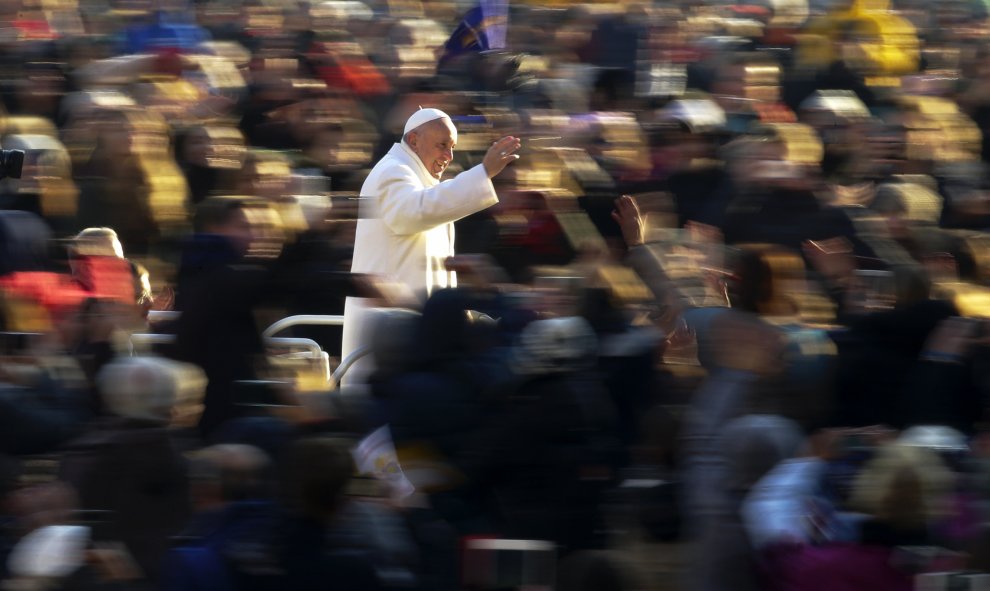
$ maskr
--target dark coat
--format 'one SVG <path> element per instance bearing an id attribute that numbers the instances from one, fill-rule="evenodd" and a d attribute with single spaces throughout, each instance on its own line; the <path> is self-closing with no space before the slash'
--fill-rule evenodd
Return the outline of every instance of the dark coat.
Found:
<path id="1" fill-rule="evenodd" d="M 286 522 L 283 532 L 282 562 L 286 578 L 286 588 L 301 591 L 322 591 L 330 587 L 343 591 L 376 591 L 384 588 L 377 576 L 371 559 L 366 552 L 352 548 L 341 547 L 335 543 L 326 526 L 318 521 L 307 519 L 297 519 Z"/>
<path id="2" fill-rule="evenodd" d="M 861 426 L 883 424 L 900 427 L 915 420 L 907 414 L 915 415 L 905 405 L 904 394 L 928 337 L 941 321 L 957 314 L 954 305 L 945 301 L 930 300 L 900 309 L 873 313 L 853 323 L 849 329 L 835 334 L 834 339 L 838 347 L 837 410 L 837 424 L 848 426 Z M 921 409 L 915 402 L 909 406 Z"/>
<path id="3" fill-rule="evenodd" d="M 168 591 L 274 591 L 285 583 L 274 541 L 281 517 L 275 504 L 260 500 L 245 500 L 231 503 L 220 508 L 195 515 L 177 540 L 177 544 L 166 557 L 161 589 Z"/>
<path id="4" fill-rule="evenodd" d="M 486 426 L 462 452 L 458 463 L 476 484 L 491 491 L 499 511 L 501 532 L 506 538 L 554 540 L 566 551 L 599 547 L 600 541 L 595 534 L 602 529 L 600 508 L 604 490 L 611 483 L 621 457 L 616 427 L 616 413 L 601 382 L 596 376 L 579 372 L 532 376 L 519 384 L 505 410 L 487 421 Z"/>
<path id="5" fill-rule="evenodd" d="M 240 257 L 227 240 L 221 236 L 197 235 L 186 245 L 180 266 L 176 307 L 182 314 L 175 327 L 177 338 L 175 356 L 180 360 L 196 364 L 204 370 L 209 381 L 204 400 L 204 411 L 200 421 L 200 430 L 205 436 L 226 420 L 239 416 L 235 403 L 235 382 L 239 380 L 255 380 L 258 375 L 258 364 L 264 362 L 265 348 L 253 314 L 254 307 L 263 299 L 269 276 L 268 268 L 239 262 Z"/>
<path id="6" fill-rule="evenodd" d="M 109 521 L 93 533 L 98 540 L 118 540 L 124 543 L 150 581 L 157 581 L 170 538 L 177 534 L 190 515 L 186 463 L 174 444 L 166 427 L 153 422 L 112 417 L 95 424 L 89 432 L 68 445 L 59 470 L 59 478 L 76 488 L 81 509 L 109 511 Z"/>
<path id="7" fill-rule="evenodd" d="M 854 226 L 847 213 L 839 209 L 822 205 L 814 193 L 801 191 L 774 191 L 767 194 L 752 197 L 747 203 L 736 203 L 726 217 L 724 229 L 725 241 L 730 244 L 749 243 L 768 243 L 787 247 L 799 252 L 805 240 L 820 240 L 838 237 L 845 237 L 858 246 Z"/>
<path id="8" fill-rule="evenodd" d="M 89 418 L 89 397 L 84 393 L 63 389 L 53 382 L 45 381 L 41 387 L 29 389 L 0 384 L 0 453 L 15 455 L 36 454 L 54 451 L 63 443 L 81 434 L 86 422 Z"/>

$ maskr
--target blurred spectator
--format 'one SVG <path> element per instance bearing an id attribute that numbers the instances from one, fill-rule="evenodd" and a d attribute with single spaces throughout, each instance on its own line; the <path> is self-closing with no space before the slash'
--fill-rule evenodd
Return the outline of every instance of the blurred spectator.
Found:
<path id="1" fill-rule="evenodd" d="M 617 432 L 627 450 L 642 437 L 640 422 L 644 413 L 660 400 L 658 393 L 660 377 L 656 367 L 656 357 L 662 348 L 663 334 L 651 327 L 633 326 L 629 315 L 615 291 L 603 288 L 587 288 L 580 298 L 579 313 L 593 329 L 599 342 L 598 365 L 611 398 L 616 407 L 619 423 Z"/>
<path id="2" fill-rule="evenodd" d="M 128 252 L 138 255 L 148 254 L 159 239 L 176 231 L 185 224 L 185 201 L 187 189 L 183 178 L 168 150 L 169 145 L 164 121 L 146 112 L 103 111 L 95 123 L 95 144 L 88 160 L 76 173 L 80 188 L 80 220 L 83 226 L 108 226 L 116 230 Z"/>
<path id="3" fill-rule="evenodd" d="M 124 52 L 130 54 L 188 51 L 196 49 L 200 43 L 209 40 L 209 34 L 190 19 L 183 2 L 156 1 L 154 10 L 146 15 L 146 23 L 138 23 L 125 30 L 126 40 Z"/>
<path id="4" fill-rule="evenodd" d="M 215 197 L 206 200 L 199 205 L 194 223 L 197 231 L 184 246 L 176 296 L 176 309 L 183 312 L 176 326 L 178 358 L 199 365 L 208 377 L 204 411 L 200 426 L 203 433 L 208 433 L 224 421 L 236 415 L 234 388 L 236 381 L 258 379 L 264 363 L 264 346 L 252 312 L 262 297 L 269 270 L 247 258 L 261 231 L 249 216 L 254 205 L 242 199 Z"/>
<path id="5" fill-rule="evenodd" d="M 558 568 L 557 587 L 558 591 L 628 591 L 641 588 L 642 582 L 632 573 L 633 569 L 623 562 L 606 553 L 595 551 L 585 551 L 576 553 L 562 560 Z"/>
<path id="6" fill-rule="evenodd" d="M 362 279 L 351 275 L 348 270 L 350 248 L 341 242 L 342 227 L 330 221 L 333 216 L 330 198 L 321 194 L 299 196 L 298 205 L 305 225 L 292 242 L 286 245 L 278 263 L 281 268 L 282 285 L 286 291 L 285 303 L 287 314 L 343 314 L 345 296 L 359 287 Z M 330 355 L 339 356 L 342 332 L 340 327 L 328 326 L 297 327 L 293 334 L 315 339 Z"/>
<path id="7" fill-rule="evenodd" d="M 648 184 L 625 188 L 627 191 L 642 192 L 663 190 L 671 193 L 678 218 L 677 226 L 681 227 L 690 221 L 720 228 L 724 225 L 726 211 L 735 191 L 727 174 L 715 159 L 718 137 L 724 130 L 726 119 L 724 109 L 708 98 L 686 98 L 672 102 L 659 112 L 650 132 L 650 144 L 654 151 L 654 181 Z"/>
<path id="8" fill-rule="evenodd" d="M 504 537 L 555 541 L 563 553 L 600 548 L 603 542 L 599 537 L 603 517 L 599 510 L 603 492 L 613 480 L 620 460 L 615 411 L 601 382 L 593 372 L 597 343 L 593 332 L 583 319 L 571 317 L 536 321 L 525 328 L 511 354 L 516 383 L 507 390 L 503 409 L 486 420 L 477 443 L 461 452 L 463 465 L 473 486 L 492 491 L 498 501 L 498 529 Z"/>
<path id="9" fill-rule="evenodd" d="M 712 514 L 712 522 L 694 551 L 697 555 L 694 572 L 689 574 L 689 580 L 700 589 L 765 589 L 764 573 L 745 530 L 741 510 L 747 493 L 771 470 L 780 462 L 791 458 L 798 454 L 804 444 L 803 434 L 796 424 L 775 415 L 746 415 L 724 423 L 717 443 L 718 453 L 724 463 L 723 478 L 717 485 L 725 494 L 724 506 Z"/>
<path id="10" fill-rule="evenodd" d="M 845 516 L 818 495 L 824 462 L 819 456 L 782 462 L 756 486 L 746 502 L 743 512 L 747 530 L 766 566 L 766 576 L 782 589 L 807 588 L 850 589 L 868 587 L 880 589 L 911 589 L 915 573 L 941 569 L 938 553 L 927 556 L 913 554 L 905 547 L 931 545 L 930 527 L 945 517 L 946 497 L 952 484 L 952 474 L 935 454 L 926 449 L 891 443 L 878 447 L 876 454 L 856 475 L 849 508 L 860 513 L 862 517 Z"/>
<path id="11" fill-rule="evenodd" d="M 950 302 L 930 298 L 930 280 L 921 268 L 900 266 L 874 280 L 866 277 L 853 286 L 852 293 L 860 293 L 864 302 L 877 301 L 881 309 L 873 310 L 850 322 L 849 330 L 834 335 L 839 351 L 839 362 L 837 380 L 837 400 L 838 424 L 850 426 L 884 424 L 901 427 L 922 417 L 905 415 L 905 388 L 909 386 L 911 372 L 934 330 L 942 321 L 956 314 L 955 306 Z M 875 296 L 870 294 L 888 294 L 888 303 L 884 304 Z"/>
<path id="12" fill-rule="evenodd" d="M 8 312 L 6 320 L 9 328 L 26 332 L 45 330 L 58 325 L 58 321 L 70 316 L 89 295 L 81 285 L 71 280 L 68 275 L 58 273 L 52 257 L 51 232 L 42 219 L 31 213 L 19 211 L 0 211 L 0 288 L 8 302 L 20 306 L 9 309 L 19 311 L 15 315 Z"/>
<path id="13" fill-rule="evenodd" d="M 943 320 L 930 332 L 916 364 L 910 369 L 899 400 L 899 422 L 893 424 L 909 427 L 919 425 L 938 425 L 953 428 L 968 435 L 977 432 L 985 412 L 981 406 L 986 392 L 981 375 L 987 352 L 984 342 L 985 328 L 981 320 L 952 317 Z"/>
<path id="14" fill-rule="evenodd" d="M 501 220 L 498 241 L 493 253 L 511 277 L 521 281 L 529 279 L 526 275 L 531 267 L 539 265 L 551 265 L 564 263 L 571 257 L 571 248 L 560 222 L 550 207 L 553 196 L 537 191 L 515 191 L 500 195 L 499 216 Z"/>
<path id="15" fill-rule="evenodd" d="M 842 237 L 857 245 L 857 253 L 869 252 L 858 240 L 854 225 L 845 212 L 828 206 L 820 195 L 820 171 L 817 161 L 798 160 L 791 155 L 794 149 L 784 137 L 773 132 L 753 147 L 751 177 L 755 191 L 750 193 L 746 199 L 735 202 L 726 217 L 723 229 L 726 243 L 770 243 L 798 250 L 806 240 L 821 240 Z"/>
<path id="16" fill-rule="evenodd" d="M 387 81 L 373 62 L 369 60 L 360 44 L 331 38 L 324 41 L 317 40 L 305 53 L 310 66 L 329 88 L 350 90 L 365 100 L 371 100 L 381 95 L 386 95 L 391 89 Z"/>
<path id="17" fill-rule="evenodd" d="M 68 86 L 63 65 L 53 61 L 32 61 L 19 64 L 20 69 L 19 76 L 15 77 L 13 88 L 8 89 L 9 94 L 5 94 L 4 101 L 8 112 L 24 115 L 33 115 L 55 120 L 60 110 L 60 105 Z"/>
<path id="18" fill-rule="evenodd" d="M 806 99 L 801 105 L 801 120 L 815 129 L 821 139 L 824 149 L 822 171 L 823 177 L 838 186 L 851 186 L 868 179 L 868 176 L 874 173 L 865 132 L 869 124 L 870 113 L 865 105 L 854 93 L 847 91 L 819 91 Z M 841 194 L 837 199 L 843 201 Z"/>
<path id="19" fill-rule="evenodd" d="M 6 209 L 27 211 L 42 216 L 60 238 L 75 229 L 76 223 L 78 190 L 72 180 L 71 166 L 68 153 L 63 145 L 56 139 L 39 135 L 6 135 L 3 140 L 4 149 L 25 151 L 25 159 L 20 178 L 3 180 L 3 192 L 1 209 Z"/>
<path id="20" fill-rule="evenodd" d="M 161 573 L 161 561 L 171 536 L 176 534 L 188 517 L 190 509 L 187 493 L 187 468 L 170 430 L 170 425 L 188 427 L 195 423 L 202 408 L 204 377 L 198 368 L 158 358 L 130 358 L 116 361 L 104 367 L 98 377 L 98 388 L 108 414 L 82 436 L 69 444 L 59 467 L 59 478 L 72 485 L 79 496 L 81 508 L 111 512 L 102 534 L 109 540 L 119 540 L 125 544 L 149 582 L 156 582 Z"/>
<path id="21" fill-rule="evenodd" d="M 364 168 L 370 164 L 378 133 L 365 122 L 355 119 L 336 123 L 324 124 L 315 130 L 310 141 L 302 144 L 302 154 L 296 163 L 296 169 L 304 171 L 314 170 L 327 177 L 329 189 L 336 191 L 358 191 L 363 180 L 362 175 L 366 172 Z"/>
<path id="22" fill-rule="evenodd" d="M 331 579 L 338 588 L 352 590 L 393 589 L 415 584 L 408 563 L 414 550 L 401 522 L 385 505 L 359 502 L 347 498 L 345 493 L 355 471 L 347 441 L 327 438 L 311 438 L 298 441 L 288 450 L 284 467 L 286 500 L 290 514 L 283 531 L 283 563 L 286 575 L 286 583 L 294 589 L 321 589 Z"/>
<path id="23" fill-rule="evenodd" d="M 278 508 L 265 490 L 244 501 L 229 478 L 261 470 L 257 453 L 238 447 L 192 454 L 198 510 L 175 556 L 216 558 L 237 575 L 203 587 L 325 586 L 343 579 L 357 588 L 458 589 L 458 534 L 547 537 L 561 546 L 560 587 L 632 588 L 611 556 L 650 557 L 651 589 L 686 568 L 685 588 L 787 588 L 795 572 L 815 571 L 802 585 L 841 588 L 833 558 L 846 551 L 876 587 L 906 588 L 917 561 L 901 542 L 966 548 L 986 506 L 983 463 L 988 377 L 986 321 L 990 276 L 986 7 L 979 3 L 772 0 L 740 5 L 577 2 L 569 0 L 232 3 L 173 0 L 11 1 L 0 6 L 0 143 L 26 153 L 22 179 L 0 182 L 0 415 L 2 452 L 24 457 L 23 492 L 8 497 L 7 587 L 21 586 L 33 567 L 76 569 L 52 583 L 63 588 L 141 588 L 155 585 L 107 547 L 121 525 L 141 567 L 161 568 L 168 527 L 137 519 L 74 505 L 66 489 L 37 487 L 51 461 L 100 457 L 108 484 L 82 483 L 87 506 L 96 494 L 138 514 L 133 503 L 164 490 L 184 492 L 181 451 L 216 442 L 257 445 L 297 483 L 331 479 L 306 511 L 291 493 Z M 456 156 L 407 156 L 431 187 L 443 171 L 492 172 L 491 142 L 502 135 L 521 138 L 520 163 L 498 174 L 493 186 L 501 204 L 447 225 L 392 229 L 402 241 L 365 240 L 368 218 L 394 226 L 365 181 L 373 164 L 400 147 L 391 142 L 421 105 L 444 110 L 458 128 Z M 166 430 L 161 419 L 141 426 L 94 384 L 105 369 L 130 365 L 134 347 L 170 335 L 131 335 L 149 329 L 177 334 L 163 350 L 201 366 L 210 381 L 200 431 Z M 809 498 L 818 532 L 805 547 L 750 539 L 739 510 L 760 475 L 781 476 L 770 465 L 797 452 L 800 429 L 826 459 Z M 887 511 L 848 493 L 859 486 L 920 515 L 916 484 L 939 473 L 921 453 L 890 460 L 875 441 L 890 436 L 877 422 L 943 436 L 942 459 L 956 474 L 951 519 L 900 527 Z M 339 327 L 292 327 L 279 336 L 315 338 L 322 351 L 262 338 L 257 323 L 292 314 L 340 314 L 346 296 L 365 298 L 373 309 L 361 330 L 377 366 L 364 385 L 340 389 L 331 375 L 342 347 Z M 386 502 L 351 474 L 345 441 L 289 449 L 298 433 L 332 429 L 360 434 L 386 427 L 416 493 Z M 404 259 L 399 278 L 360 261 L 378 256 Z M 859 537 L 839 511 L 874 513 Z M 400 253 L 410 235 L 421 242 L 427 259 Z M 863 467 L 878 452 L 896 477 Z M 439 285 L 459 288 L 427 294 L 425 308 L 410 292 Z M 509 11 L 505 43 L 486 46 Z M 633 193 L 643 211 L 626 217 L 629 202 L 615 198 Z M 761 525 L 775 521 L 780 503 L 760 513 Z M 33 560 L 48 543 L 59 560 Z M 781 471 L 819 461 L 785 459 Z M 609 554 L 572 552 L 607 545 Z M 458 179 L 436 186 L 457 193 Z"/>
<path id="24" fill-rule="evenodd" d="M 192 503 L 195 515 L 179 536 L 179 545 L 168 552 L 164 567 L 162 588 L 180 590 L 195 588 L 234 589 L 276 589 L 279 581 L 278 557 L 272 550 L 277 521 L 277 509 L 272 500 L 273 486 L 270 461 L 262 451 L 247 445 L 226 444 L 212 446 L 196 452 L 190 463 L 189 474 Z"/>
<path id="25" fill-rule="evenodd" d="M 741 52 L 727 55 L 715 65 L 711 85 L 712 97 L 726 113 L 726 126 L 731 133 L 742 134 L 746 133 L 754 123 L 777 123 L 794 121 L 794 113 L 781 103 L 781 85 L 782 65 L 768 54 Z"/>
<path id="26" fill-rule="evenodd" d="M 597 110 L 622 110 L 622 105 L 616 103 L 616 97 L 633 96 L 634 77 L 640 44 L 646 33 L 646 10 L 637 6 L 629 6 L 617 15 L 606 15 L 598 19 L 587 46 L 583 49 L 585 61 L 599 67 L 599 76 L 596 86 L 607 92 L 611 100 L 594 108 Z"/>
<path id="27" fill-rule="evenodd" d="M 189 195 L 190 205 L 194 207 L 211 195 L 235 194 L 234 174 L 243 163 L 245 150 L 244 141 L 239 131 L 232 127 L 210 126 L 199 126 L 186 131 L 176 143 L 177 160 L 185 175 L 190 191 Z"/>
<path id="28" fill-rule="evenodd" d="M 372 343 L 377 370 L 370 376 L 371 395 L 377 398 L 382 410 L 379 420 L 389 425 L 400 458 L 420 492 L 431 496 L 434 509 L 464 533 L 482 533 L 489 525 L 478 498 L 479 491 L 458 472 L 458 455 L 471 449 L 472 433 L 486 423 L 485 419 L 494 409 L 493 391 L 505 377 L 499 373 L 500 367 L 486 348 L 486 327 L 482 321 L 473 321 L 468 315 L 472 306 L 469 292 L 462 290 L 437 290 L 426 303 L 422 317 L 405 319 L 396 313 L 373 327 Z M 416 349 L 402 350 L 415 342 Z"/>
<path id="29" fill-rule="evenodd" d="M 46 355 L 38 341 L 42 340 L 42 336 L 15 332 L 2 332 L 0 337 L 4 351 L 0 355 L 0 420 L 3 424 L 3 435 L 0 439 L 0 454 L 15 456 L 48 453 L 81 434 L 92 415 L 91 405 L 86 393 L 75 380 L 65 380 L 59 374 L 59 365 Z M 0 328 L 8 330 L 12 328 L 4 317 Z"/>
<path id="30" fill-rule="evenodd" d="M 73 522 L 77 507 L 77 500 L 71 488 L 57 481 L 17 488 L 14 484 L 5 494 L 7 542 L 14 544 L 4 549 L 3 579 L 8 584 L 31 585 L 41 578 L 63 589 L 89 588 L 94 589 L 108 589 L 121 584 L 132 584 L 134 580 L 132 569 L 128 569 L 130 558 L 126 552 L 106 547 L 101 548 L 92 541 L 92 528 Z M 124 567 L 115 569 L 111 565 Z"/>
<path id="31" fill-rule="evenodd" d="M 253 151 L 247 155 L 239 184 L 239 194 L 256 198 L 268 207 L 256 209 L 258 214 L 256 222 L 267 216 L 273 218 L 266 223 L 255 223 L 259 232 L 258 242 L 271 244 L 276 234 L 280 235 L 275 241 L 292 241 L 297 233 L 305 232 L 310 225 L 304 208 L 319 207 L 320 191 L 312 191 L 303 178 L 293 175 L 290 160 L 278 152 Z"/>
<path id="32" fill-rule="evenodd" d="M 123 249 L 116 232 L 110 228 L 86 228 L 75 237 L 68 247 L 70 269 L 75 280 L 92 293 L 124 303 L 134 304 L 137 299 L 134 294 L 135 277 L 131 266 L 124 257 Z"/>

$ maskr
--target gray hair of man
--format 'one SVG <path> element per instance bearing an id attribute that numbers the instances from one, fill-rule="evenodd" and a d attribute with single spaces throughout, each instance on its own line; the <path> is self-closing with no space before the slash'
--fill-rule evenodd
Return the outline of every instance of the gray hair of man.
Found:
<path id="1" fill-rule="evenodd" d="M 107 409 L 115 415 L 126 418 L 164 424 L 186 424 L 197 418 L 201 411 L 207 380 L 203 370 L 192 364 L 182 363 L 159 357 L 122 357 L 103 367 L 96 379 L 97 388 Z"/>

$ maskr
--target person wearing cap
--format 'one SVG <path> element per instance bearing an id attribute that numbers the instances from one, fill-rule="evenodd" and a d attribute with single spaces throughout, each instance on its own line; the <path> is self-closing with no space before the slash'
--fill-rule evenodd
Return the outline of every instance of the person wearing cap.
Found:
<path id="1" fill-rule="evenodd" d="M 445 268 L 445 260 L 454 255 L 454 221 L 495 205 L 498 201 L 491 179 L 519 156 L 515 153 L 521 146 L 519 138 L 508 136 L 497 140 L 486 153 L 482 163 L 442 183 L 441 177 L 453 158 L 453 150 L 457 142 L 457 131 L 449 115 L 437 109 L 427 108 L 416 111 L 407 121 L 402 137 L 374 167 L 361 188 L 362 206 L 357 224 L 351 273 L 373 274 L 403 284 L 418 294 L 429 294 L 433 289 L 456 286 L 456 275 Z M 361 312 L 367 305 L 361 300 L 349 297 L 346 302 L 342 350 L 344 358 L 356 348 L 361 338 Z"/>

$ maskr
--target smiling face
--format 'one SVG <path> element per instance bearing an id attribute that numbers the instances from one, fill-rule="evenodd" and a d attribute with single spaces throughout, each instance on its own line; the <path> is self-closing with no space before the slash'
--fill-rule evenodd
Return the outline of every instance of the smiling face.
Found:
<path id="1" fill-rule="evenodd" d="M 407 134 L 406 142 L 423 163 L 433 177 L 439 180 L 452 159 L 453 150 L 457 140 L 457 133 L 451 121 L 445 117 L 424 124 Z"/>

